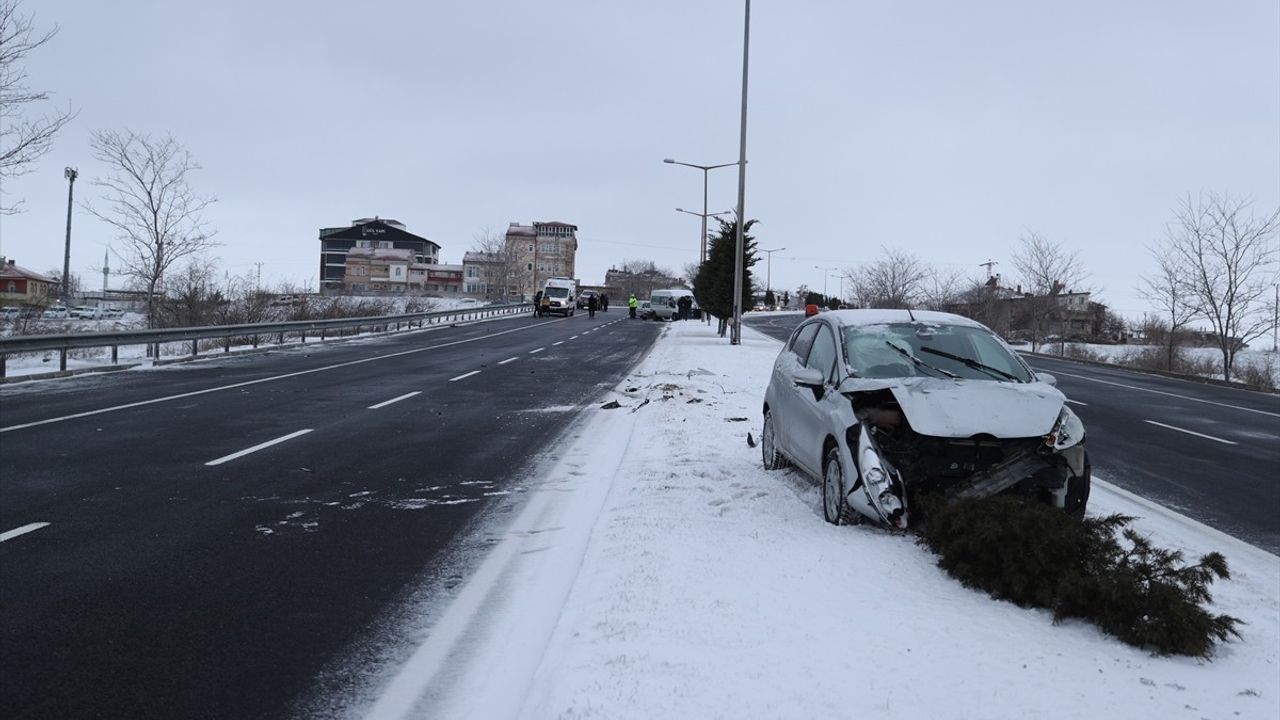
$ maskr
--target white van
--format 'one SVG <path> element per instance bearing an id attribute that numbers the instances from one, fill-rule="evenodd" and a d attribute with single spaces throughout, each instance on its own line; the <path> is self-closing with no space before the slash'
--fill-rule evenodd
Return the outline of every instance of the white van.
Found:
<path id="1" fill-rule="evenodd" d="M 569 278 L 561 278 L 553 277 L 547 279 L 542 298 L 542 313 L 557 313 L 567 317 L 573 315 L 576 306 L 577 286 L 576 280 Z"/>
<path id="2" fill-rule="evenodd" d="M 670 320 L 677 317 L 679 312 L 678 302 L 681 297 L 686 296 L 693 298 L 692 291 L 682 288 L 672 288 L 670 289 L 656 290 L 651 293 L 650 300 L 652 318 L 659 320 Z M 693 301 L 691 316 L 696 317 L 701 314 L 697 310 L 697 301 Z"/>

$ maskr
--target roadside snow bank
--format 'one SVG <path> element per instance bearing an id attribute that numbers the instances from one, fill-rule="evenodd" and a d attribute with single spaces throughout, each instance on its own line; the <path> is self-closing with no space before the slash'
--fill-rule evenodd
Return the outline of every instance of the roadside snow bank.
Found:
<path id="1" fill-rule="evenodd" d="M 765 472 L 746 432 L 758 433 L 763 392 L 779 343 L 748 329 L 736 348 L 699 322 L 670 324 L 654 351 L 610 397 L 622 407 L 589 410 L 565 455 L 541 477 L 544 484 L 492 554 L 502 564 L 475 573 L 492 576 L 483 594 L 463 592 L 447 612 L 466 616 L 474 637 L 424 665 L 404 668 L 372 717 L 431 716 L 458 718 L 796 718 L 829 717 L 942 718 L 1276 718 L 1280 712 L 1280 559 L 1108 485 L 1096 486 L 1091 512 L 1136 514 L 1136 528 L 1193 556 L 1215 549 L 1226 555 L 1234 577 L 1214 585 L 1215 609 L 1244 619 L 1243 640 L 1223 645 L 1214 663 L 1178 657 L 1153 657 L 1080 622 L 1053 625 L 1050 613 L 992 600 L 951 580 L 911 537 L 863 526 L 835 528 L 822 522 L 819 488 L 793 471 Z M 455 632 L 446 622 L 436 636 Z"/>

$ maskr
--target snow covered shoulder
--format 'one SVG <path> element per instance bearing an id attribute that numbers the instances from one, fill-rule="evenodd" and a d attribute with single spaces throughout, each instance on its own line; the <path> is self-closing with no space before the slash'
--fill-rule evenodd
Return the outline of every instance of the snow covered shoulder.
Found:
<path id="1" fill-rule="evenodd" d="M 529 482 L 528 507 L 517 515 L 482 567 L 427 634 L 427 641 L 382 692 L 371 716 L 399 716 L 564 718 L 861 717 L 916 718 L 1280 717 L 1280 559 L 1100 482 L 1095 487 L 1090 514 L 1121 512 L 1139 517 L 1133 527 L 1190 556 L 1219 550 L 1231 564 L 1232 578 L 1214 585 L 1214 610 L 1244 619 L 1243 639 L 1222 645 L 1213 662 L 1149 655 L 1078 621 L 1053 625 L 1051 613 L 993 600 L 950 579 L 912 536 L 865 526 L 837 527 L 823 521 L 819 488 L 795 471 L 767 472 L 745 435 L 759 433 L 762 397 L 779 344 L 748 329 L 736 348 L 699 322 L 670 325 L 654 350 L 609 398 L 619 406 L 587 410 L 569 447 Z"/>

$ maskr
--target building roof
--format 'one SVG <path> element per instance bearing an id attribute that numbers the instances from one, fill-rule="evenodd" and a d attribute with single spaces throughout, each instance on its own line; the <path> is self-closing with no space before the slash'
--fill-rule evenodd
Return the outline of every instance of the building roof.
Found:
<path id="1" fill-rule="evenodd" d="M 400 223 L 378 219 L 364 219 L 351 226 L 343 228 L 324 228 L 320 229 L 319 239 L 372 240 L 380 240 L 406 242 L 420 242 L 433 246 L 437 252 L 441 246 L 430 239 L 408 232 Z"/>
<path id="2" fill-rule="evenodd" d="M 21 266 L 17 266 L 15 260 L 0 257 L 0 278 L 8 278 L 13 279 L 20 278 L 39 281 L 52 284 L 53 280 L 39 273 L 30 270 Z"/>
<path id="3" fill-rule="evenodd" d="M 506 231 L 506 235 L 528 235 L 532 236 L 536 234 L 536 229 L 532 226 L 521 225 L 518 223 L 511 223 Z"/>
<path id="4" fill-rule="evenodd" d="M 463 257 L 463 263 L 498 263 L 502 261 L 500 255 L 496 253 L 477 251 L 466 251 Z"/>
<path id="5" fill-rule="evenodd" d="M 533 223 L 534 227 L 545 226 L 560 226 L 569 227 L 576 231 L 578 229 L 575 224 L 559 221 L 536 221 Z"/>

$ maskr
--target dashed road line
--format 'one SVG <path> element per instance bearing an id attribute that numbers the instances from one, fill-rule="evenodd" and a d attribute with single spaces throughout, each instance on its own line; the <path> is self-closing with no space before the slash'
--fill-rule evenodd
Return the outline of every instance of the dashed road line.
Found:
<path id="1" fill-rule="evenodd" d="M 206 466 L 216 466 L 261 450 L 312 432 L 315 429 L 304 429 L 280 437 L 222 457 L 205 463 Z"/>
<path id="2" fill-rule="evenodd" d="M 546 349 L 544 348 L 546 347 L 540 347 L 530 351 L 529 352 L 528 354 L 535 354 L 541 352 Z"/>
<path id="3" fill-rule="evenodd" d="M 41 529 L 50 525 L 50 522 L 35 522 L 1 533 L 0 534 L 0 542 L 7 541 L 28 533 Z"/>
<path id="4" fill-rule="evenodd" d="M 1070 399 L 1066 399 L 1065 402 L 1077 405 L 1084 406 L 1088 406 L 1088 403 Z"/>
<path id="5" fill-rule="evenodd" d="M 1145 420 L 1147 423 L 1168 429 L 1207 439 L 1221 443 L 1231 445 L 1238 445 L 1238 443 L 1233 441 L 1223 439 L 1209 435 L 1186 429 L 1151 420 Z"/>
<path id="6" fill-rule="evenodd" d="M 415 396 L 421 393 L 421 391 L 414 391 L 397 397 L 370 406 L 366 409 L 378 409 Z"/>
<path id="7" fill-rule="evenodd" d="M 475 375 L 480 373 L 480 370 L 474 370 L 457 376 L 450 379 L 449 382 L 455 382 Z"/>
<path id="8" fill-rule="evenodd" d="M 54 423 L 159 403 L 291 378 L 393 358 L 484 340 L 541 326 L 540 324 L 523 326 L 471 338 L 467 338 L 365 358 L 314 368 L 187 392 L 62 416 L 3 427 L 0 427 L 0 433 L 4 433 Z"/>
<path id="9" fill-rule="evenodd" d="M 501 365 L 510 363 L 515 361 L 519 359 L 518 357 L 512 357 L 505 360 L 501 361 L 496 364 Z"/>
<path id="10" fill-rule="evenodd" d="M 552 343 L 552 346 L 557 346 L 562 344 L 566 341 L 559 341 Z"/>
<path id="11" fill-rule="evenodd" d="M 577 335 L 574 335 L 569 338 L 569 340 L 576 339 L 581 336 Z"/>

